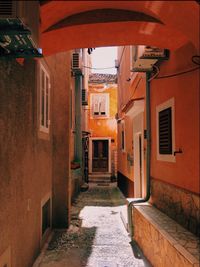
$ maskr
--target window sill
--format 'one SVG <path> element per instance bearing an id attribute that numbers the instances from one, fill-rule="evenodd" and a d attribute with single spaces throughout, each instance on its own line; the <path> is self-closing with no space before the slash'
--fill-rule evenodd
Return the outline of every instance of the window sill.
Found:
<path id="1" fill-rule="evenodd" d="M 99 119 L 109 119 L 111 117 L 107 116 L 92 116 L 91 119 L 96 119 L 94 120 Z"/>
<path id="2" fill-rule="evenodd" d="M 44 132 L 40 130 L 38 130 L 38 138 L 41 139 L 49 141 L 50 140 L 50 136 L 48 132 Z"/>
<path id="3" fill-rule="evenodd" d="M 157 159 L 158 161 L 169 162 L 175 163 L 176 161 L 176 157 L 172 155 L 169 155 L 157 154 Z"/>

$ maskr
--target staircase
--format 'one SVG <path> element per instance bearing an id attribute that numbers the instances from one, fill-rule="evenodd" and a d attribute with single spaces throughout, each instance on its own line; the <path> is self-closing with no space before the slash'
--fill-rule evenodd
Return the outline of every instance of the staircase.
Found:
<path id="1" fill-rule="evenodd" d="M 111 175 L 107 173 L 105 174 L 101 173 L 103 174 L 93 174 L 89 175 L 89 183 L 94 183 L 103 185 L 108 184 L 111 182 Z"/>

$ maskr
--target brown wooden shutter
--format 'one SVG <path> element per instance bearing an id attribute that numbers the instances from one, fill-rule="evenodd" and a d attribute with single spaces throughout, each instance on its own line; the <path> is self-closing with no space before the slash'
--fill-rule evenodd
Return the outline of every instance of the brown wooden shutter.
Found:
<path id="1" fill-rule="evenodd" d="M 172 112 L 171 107 L 168 108 L 159 112 L 159 153 L 162 154 L 172 154 Z"/>

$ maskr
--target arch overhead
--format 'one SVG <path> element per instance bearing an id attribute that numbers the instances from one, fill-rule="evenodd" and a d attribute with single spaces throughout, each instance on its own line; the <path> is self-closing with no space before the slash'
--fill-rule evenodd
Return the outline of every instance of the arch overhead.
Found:
<path id="1" fill-rule="evenodd" d="M 197 2 L 187 1 L 179 2 L 181 1 L 43 1 L 41 7 L 41 15 L 42 23 L 41 27 L 42 35 L 42 41 L 41 45 L 45 55 L 51 54 L 76 48 L 122 45 L 139 44 L 153 45 L 174 50 L 188 44 L 191 46 L 193 51 L 197 51 L 199 47 L 199 12 L 199 6 Z"/>

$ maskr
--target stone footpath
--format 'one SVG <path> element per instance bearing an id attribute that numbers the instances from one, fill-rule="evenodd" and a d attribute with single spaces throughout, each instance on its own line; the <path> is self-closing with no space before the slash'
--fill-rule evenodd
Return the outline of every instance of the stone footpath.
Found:
<path id="1" fill-rule="evenodd" d="M 85 192 L 82 192 L 73 204 L 72 211 L 72 217 L 71 224 L 68 230 L 56 231 L 52 239 L 44 253 L 38 258 L 34 267 L 116 267 L 149 266 L 145 259 L 143 259 L 141 253 L 134 247 L 130 245 L 130 239 L 120 218 L 120 211 L 125 205 L 125 199 L 117 187 L 113 186 L 90 186 L 89 190 Z"/>

